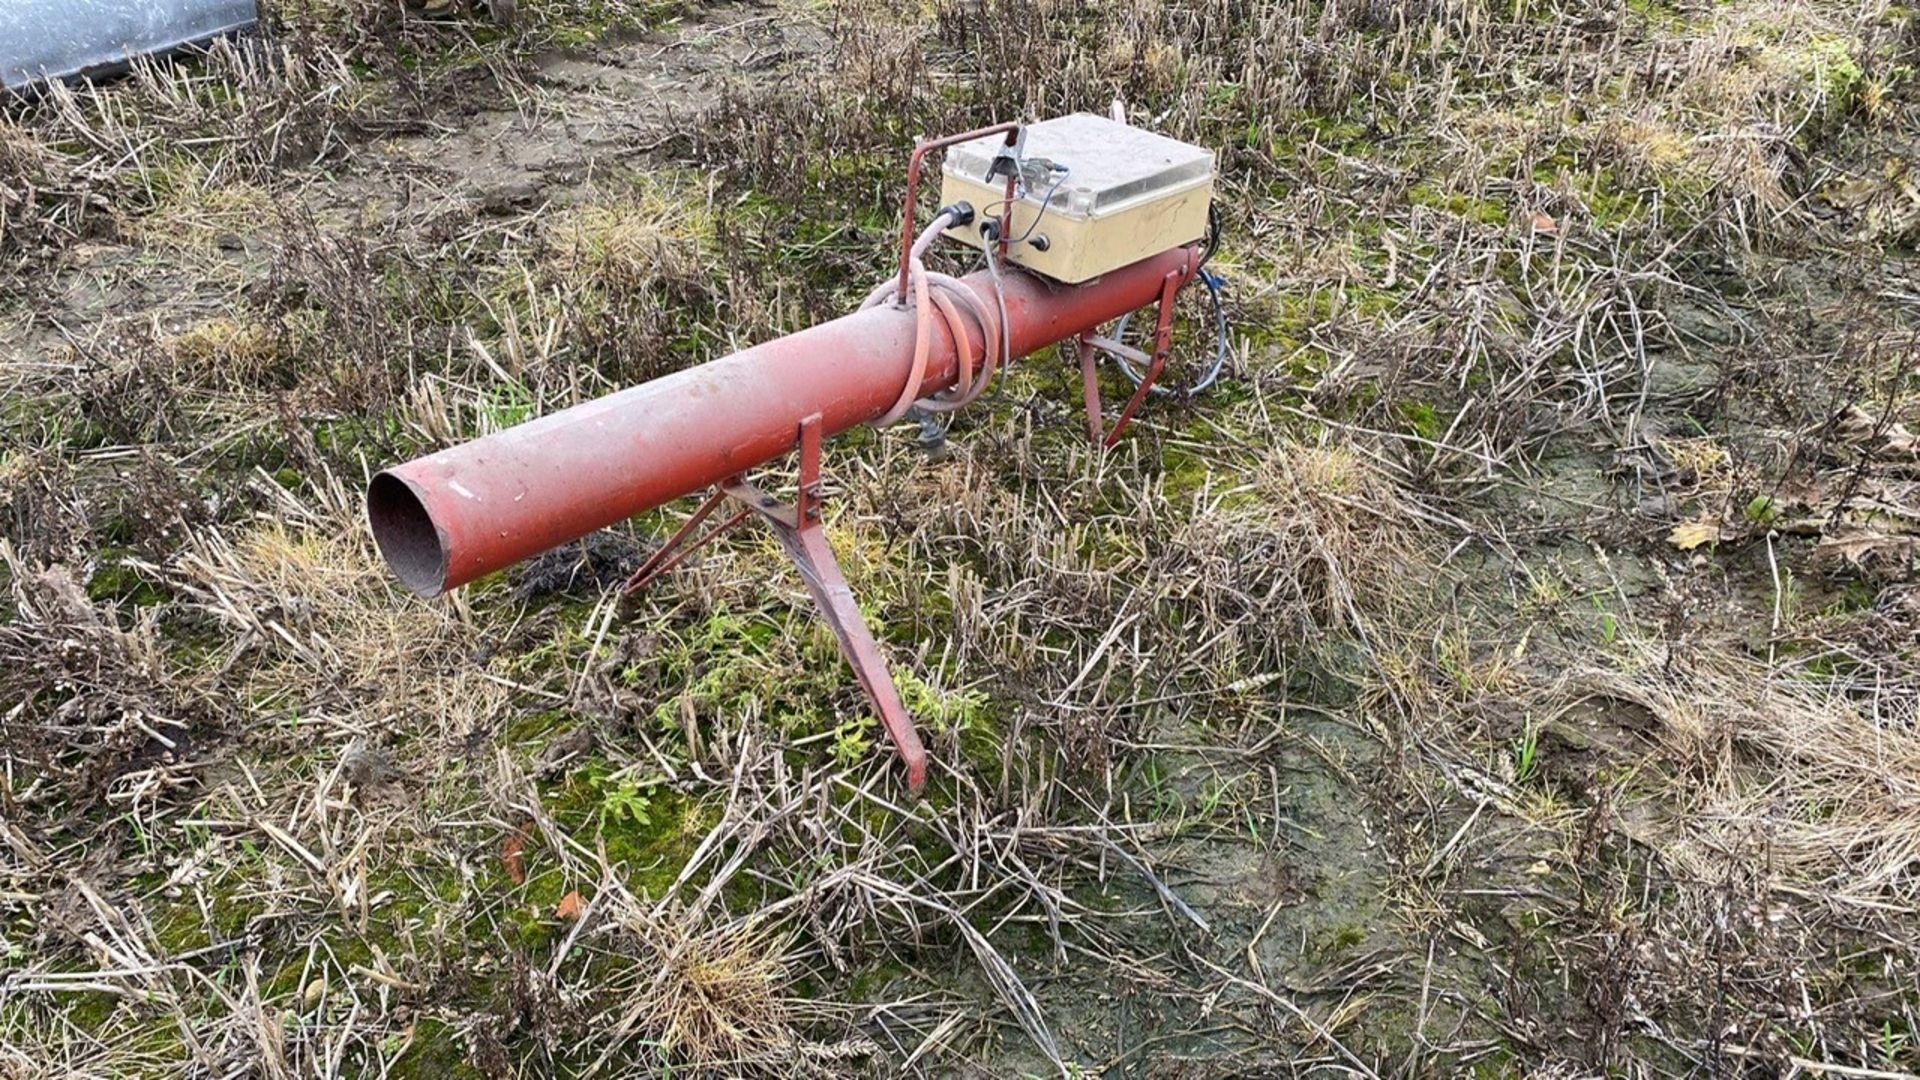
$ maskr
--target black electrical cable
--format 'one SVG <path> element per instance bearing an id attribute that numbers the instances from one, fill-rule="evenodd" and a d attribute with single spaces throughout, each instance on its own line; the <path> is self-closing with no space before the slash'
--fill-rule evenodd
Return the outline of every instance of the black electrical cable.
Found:
<path id="1" fill-rule="evenodd" d="M 1208 232 L 1205 249 L 1199 259 L 1196 269 L 1204 269 L 1218 249 L 1222 232 L 1222 222 L 1217 203 L 1210 201 L 1208 209 Z"/>
<path id="2" fill-rule="evenodd" d="M 1056 175 L 1046 193 L 1036 215 L 1022 235 L 1009 241 L 1010 245 L 1026 242 L 1032 235 L 1047 211 L 1053 198 L 1071 171 L 1068 166 L 1055 164 L 1049 167 Z M 1010 220 L 1011 214 L 1011 206 L 1007 212 Z"/>

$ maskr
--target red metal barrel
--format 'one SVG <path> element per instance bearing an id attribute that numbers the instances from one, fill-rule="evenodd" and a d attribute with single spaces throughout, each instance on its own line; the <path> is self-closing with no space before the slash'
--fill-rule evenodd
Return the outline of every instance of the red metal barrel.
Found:
<path id="1" fill-rule="evenodd" d="M 385 470 L 371 480 L 368 515 L 379 549 L 400 580 L 422 596 L 433 596 L 764 463 L 796 448 L 799 420 L 818 412 L 829 436 L 883 415 L 901 393 L 914 353 L 915 321 L 912 311 L 881 305 Z M 1013 356 L 1023 356 L 1156 302 L 1168 272 L 1193 269 L 1194 249 L 1180 247 L 1079 286 L 1054 285 L 1015 269 L 1003 274 Z M 953 341 L 938 318 L 922 393 L 951 388 L 958 373 Z M 991 279 L 983 272 L 963 280 L 988 306 L 994 302 Z"/>

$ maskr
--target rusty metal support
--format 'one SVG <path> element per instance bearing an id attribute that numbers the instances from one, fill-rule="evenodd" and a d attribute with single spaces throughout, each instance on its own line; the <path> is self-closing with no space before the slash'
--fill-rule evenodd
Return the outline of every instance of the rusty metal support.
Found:
<path id="1" fill-rule="evenodd" d="M 1079 360 L 1090 442 L 1097 448 L 1109 448 L 1115 445 L 1149 394 L 1163 370 L 1170 354 L 1172 323 L 1177 294 L 1198 268 L 1188 265 L 1169 270 L 1163 279 L 1159 300 L 1153 352 L 1149 355 L 1115 340 L 1086 332 L 1079 335 Z M 1105 427 L 1097 376 L 1097 354 L 1102 351 L 1113 353 L 1146 366 L 1145 374 L 1109 432 Z"/>
<path id="2" fill-rule="evenodd" d="M 734 481 L 722 486 L 727 495 L 760 515 L 771 527 L 806 585 L 907 769 L 909 794 L 917 796 L 925 785 L 926 752 L 904 707 L 884 659 L 867 626 L 823 530 L 820 511 L 821 417 L 815 413 L 800 423 L 801 467 L 794 505 L 786 507 L 745 481 Z"/>
<path id="3" fill-rule="evenodd" d="M 696 511 L 629 579 L 622 591 L 629 595 L 642 589 L 694 551 L 754 514 L 771 527 L 801 576 L 907 769 L 909 794 L 917 796 L 924 786 L 927 756 L 878 647 L 867 626 L 823 531 L 821 508 L 822 420 L 817 412 L 799 422 L 800 472 L 794 504 L 784 505 L 738 475 L 724 480 Z M 687 539 L 721 504 L 729 500 L 741 507 L 730 518 L 692 540 Z"/>
<path id="4" fill-rule="evenodd" d="M 902 240 L 896 296 L 903 301 L 908 295 L 911 252 L 916 233 L 915 224 L 918 185 L 924 157 L 931 151 L 996 134 L 1005 133 L 1007 147 L 1018 145 L 1022 125 L 1016 122 L 1004 122 L 962 133 L 930 140 L 918 139 L 910 155 L 903 204 Z M 1010 213 L 1016 198 L 1018 174 L 1011 174 L 1006 178 L 1004 214 Z M 1002 228 L 998 240 L 998 251 L 1003 260 L 1007 251 L 1007 229 Z"/>
<path id="5" fill-rule="evenodd" d="M 721 524 L 692 540 L 687 537 L 727 499 L 725 489 L 718 489 L 707 498 L 690 518 L 637 568 L 624 584 L 622 592 L 629 595 L 643 589 L 654 580 L 676 566 L 692 553 L 744 521 L 751 513 L 751 509 L 741 509 Z"/>

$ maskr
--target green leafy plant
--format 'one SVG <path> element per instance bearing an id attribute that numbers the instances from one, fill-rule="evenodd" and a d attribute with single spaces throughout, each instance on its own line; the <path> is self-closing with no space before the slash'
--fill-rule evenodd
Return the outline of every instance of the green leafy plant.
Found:
<path id="1" fill-rule="evenodd" d="M 870 733 L 876 722 L 871 716 L 863 715 L 857 718 L 843 722 L 835 728 L 831 752 L 836 763 L 842 767 L 851 767 L 867 755 L 873 747 L 873 740 Z"/>
<path id="2" fill-rule="evenodd" d="M 986 718 L 990 700 L 983 691 L 965 690 L 942 692 L 910 673 L 902 671 L 896 674 L 896 681 L 903 703 L 909 714 L 943 732 L 966 732 Z"/>
<path id="3" fill-rule="evenodd" d="M 598 798 L 598 804 L 594 812 L 595 827 L 604 828 L 609 824 L 626 824 L 643 827 L 653 824 L 650 813 L 653 789 L 658 785 L 656 780 L 642 780 L 629 773 L 622 771 L 590 779 Z"/>
<path id="4" fill-rule="evenodd" d="M 1881 1034 L 1881 1051 L 1885 1061 L 1889 1064 L 1897 1064 L 1901 1061 L 1903 1053 L 1911 1043 L 1911 1033 L 1906 1031 L 1896 1031 L 1891 1019 L 1883 1022 Z"/>
<path id="5" fill-rule="evenodd" d="M 1521 737 L 1512 742 L 1509 749 L 1513 780 L 1517 784 L 1526 784 L 1536 776 L 1538 765 L 1538 729 L 1529 721 Z"/>

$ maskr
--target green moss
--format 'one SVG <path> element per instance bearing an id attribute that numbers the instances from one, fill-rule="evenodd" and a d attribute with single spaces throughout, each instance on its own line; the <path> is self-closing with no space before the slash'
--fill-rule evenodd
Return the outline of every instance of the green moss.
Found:
<path id="1" fill-rule="evenodd" d="M 1447 212 L 1463 219 L 1493 226 L 1505 226 L 1509 220 L 1507 208 L 1499 203 L 1455 191 L 1445 191 L 1430 183 L 1423 182 L 1408 190 L 1408 198 L 1413 204 Z"/>
<path id="2" fill-rule="evenodd" d="M 1170 501 L 1181 501 L 1206 487 L 1214 475 L 1210 461 L 1189 447 L 1176 445 L 1165 448 L 1162 453 L 1160 478 Z"/>
<path id="3" fill-rule="evenodd" d="M 469 1063 L 458 1032 L 443 1020 L 428 1016 L 422 1018 L 414 1025 L 412 1041 L 406 1045 L 405 1052 L 393 1061 L 387 1075 L 395 1080 L 481 1080 L 486 1075 Z"/>
<path id="4" fill-rule="evenodd" d="M 1092 912 L 1112 914 L 1124 910 L 1127 905 L 1124 898 L 1113 891 L 1112 885 L 1089 882 L 1069 889 L 1068 894 L 1076 904 Z"/>
<path id="5" fill-rule="evenodd" d="M 1838 615 L 1870 611 L 1874 610 L 1879 591 L 1862 578 L 1854 577 L 1846 580 L 1842 587 L 1829 603 L 1824 613 Z"/>
<path id="6" fill-rule="evenodd" d="M 1368 936 L 1367 928 L 1360 925 L 1346 925 L 1335 928 L 1321 940 L 1328 959 L 1339 958 L 1364 944 Z"/>
<path id="7" fill-rule="evenodd" d="M 1310 140 L 1347 154 L 1371 154 L 1374 149 L 1369 126 L 1351 117 L 1341 116 L 1309 115 L 1304 122 Z"/>
<path id="8" fill-rule="evenodd" d="M 577 719 L 572 712 L 560 709 L 550 709 L 524 714 L 508 725 L 504 740 L 515 746 L 530 746 L 555 733 Z"/>
<path id="9" fill-rule="evenodd" d="M 582 843 L 603 845 L 610 863 L 624 868 L 629 887 L 646 896 L 660 896 L 673 882 L 699 842 L 719 820 L 719 809 L 626 770 L 614 770 L 604 762 L 591 762 L 545 793 L 554 818 Z M 530 894 L 545 915 L 565 892 L 550 885 L 551 896 Z M 533 843 L 528 844 L 529 887 L 533 885 Z"/>
<path id="10" fill-rule="evenodd" d="M 552 44 L 560 47 L 583 48 L 613 36 L 647 30 L 670 24 L 687 12 L 687 5 L 675 0 L 655 0 L 651 2 L 629 3 L 618 0 L 559 0 L 553 3 L 534 8 L 532 13 Z"/>
<path id="11" fill-rule="evenodd" d="M 119 1026 L 116 1022 L 116 1014 L 121 1012 L 124 1004 L 121 998 L 114 994 L 91 992 L 82 992 L 72 995 L 67 1004 L 67 1018 L 79 1029 L 92 1032 L 109 1032 Z"/>
<path id="12" fill-rule="evenodd" d="M 1273 298 L 1270 305 L 1236 327 L 1258 355 L 1284 357 L 1288 374 L 1293 380 L 1309 383 L 1323 371 L 1325 355 L 1306 347 L 1314 338 L 1314 328 L 1339 317 L 1374 318 L 1391 314 L 1401 304 L 1399 293 L 1353 280 L 1331 287 L 1317 288 L 1304 293 L 1285 293 Z"/>
<path id="13" fill-rule="evenodd" d="M 853 1001 L 869 1001 L 884 993 L 890 985 L 914 975 L 913 969 L 896 961 L 883 961 L 856 972 L 848 984 L 848 993 Z"/>
<path id="14" fill-rule="evenodd" d="M 1395 404 L 1395 411 L 1403 423 L 1414 433 L 1425 439 L 1431 440 L 1438 439 L 1443 430 L 1443 424 L 1435 407 L 1429 403 L 1416 401 L 1400 401 Z"/>
<path id="15" fill-rule="evenodd" d="M 136 608 L 154 605 L 171 599 L 172 593 L 163 582 L 150 578 L 123 560 L 127 553 L 121 550 L 107 549 L 102 552 L 102 562 L 88 581 L 86 589 L 89 598 L 98 603 L 122 603 Z"/>
<path id="16" fill-rule="evenodd" d="M 1648 27 L 1670 33 L 1685 32 L 1694 26 L 1694 19 L 1669 0 L 1626 0 L 1626 9 L 1645 21 Z"/>
<path id="17" fill-rule="evenodd" d="M 1644 217 L 1646 205 L 1640 192 L 1625 190 L 1615 170 L 1609 169 L 1583 169 L 1576 165 L 1563 165 L 1543 166 L 1534 174 L 1544 185 L 1562 183 L 1579 194 L 1595 227 L 1606 230 L 1616 230 L 1634 224 Z"/>
<path id="18" fill-rule="evenodd" d="M 1833 36 L 1815 35 L 1802 42 L 1770 45 L 1762 50 L 1757 62 L 1773 70 L 1785 72 L 1800 79 L 1812 94 L 1824 105 L 1825 119 L 1838 120 L 1857 104 L 1865 82 L 1865 75 L 1847 39 Z"/>
<path id="19" fill-rule="evenodd" d="M 996 725 L 983 723 L 969 726 L 960 732 L 960 746 L 962 754 L 980 774 L 989 776 L 998 775 L 1003 766 L 1006 749 L 1006 736 Z"/>

